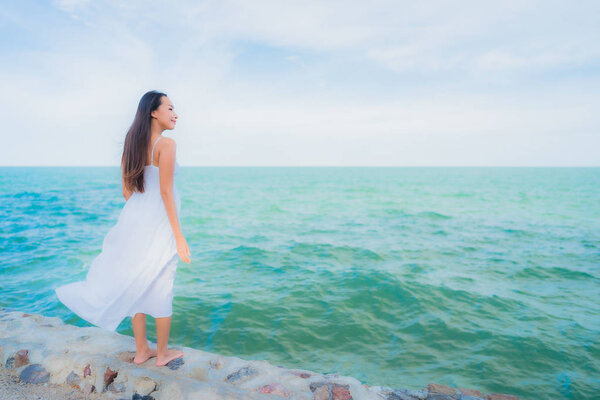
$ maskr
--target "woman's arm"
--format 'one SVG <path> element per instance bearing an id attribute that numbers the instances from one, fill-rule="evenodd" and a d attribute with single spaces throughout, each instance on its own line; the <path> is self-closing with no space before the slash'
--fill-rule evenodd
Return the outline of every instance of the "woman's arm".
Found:
<path id="1" fill-rule="evenodd" d="M 187 242 L 182 234 L 176 209 L 173 186 L 174 180 L 175 157 L 176 149 L 176 145 L 173 139 L 165 137 L 165 139 L 160 141 L 161 143 L 157 144 L 158 155 L 160 190 L 161 194 L 172 229 L 175 237 L 177 248 L 177 252 L 181 259 L 188 264 L 191 262 L 190 257 L 191 254 Z"/>
<path id="2" fill-rule="evenodd" d="M 159 171 L 160 190 L 166 210 L 167 215 L 175 237 L 176 239 L 183 236 L 181 230 L 176 208 L 173 188 L 174 178 L 174 173 L 176 153 L 176 142 L 171 138 L 166 137 L 157 144 Z"/>

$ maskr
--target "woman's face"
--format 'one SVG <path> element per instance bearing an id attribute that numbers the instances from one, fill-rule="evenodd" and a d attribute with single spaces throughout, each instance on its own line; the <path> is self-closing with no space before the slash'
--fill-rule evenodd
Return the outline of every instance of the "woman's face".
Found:
<path id="1" fill-rule="evenodd" d="M 178 115 L 175 113 L 173 103 L 165 96 L 161 96 L 161 105 L 155 110 L 151 113 L 152 117 L 156 118 L 156 121 L 160 126 L 163 130 L 169 129 L 170 130 L 174 129 Z"/>

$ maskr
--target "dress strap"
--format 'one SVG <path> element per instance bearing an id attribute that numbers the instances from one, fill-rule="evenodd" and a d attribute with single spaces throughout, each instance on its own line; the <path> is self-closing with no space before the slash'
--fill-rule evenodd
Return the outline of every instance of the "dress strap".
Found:
<path id="1" fill-rule="evenodd" d="M 155 148 L 156 144 L 163 136 L 162 135 L 160 136 L 156 139 L 152 148 L 151 157 L 151 165 L 154 165 L 153 156 L 154 146 Z"/>

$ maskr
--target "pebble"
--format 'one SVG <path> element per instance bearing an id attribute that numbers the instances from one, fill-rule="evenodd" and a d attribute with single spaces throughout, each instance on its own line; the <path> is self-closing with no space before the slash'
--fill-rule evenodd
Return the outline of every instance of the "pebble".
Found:
<path id="1" fill-rule="evenodd" d="M 17 351 L 15 355 L 14 356 L 14 368 L 18 368 L 24 365 L 30 364 L 29 363 L 28 352 L 30 352 L 26 349 L 22 349 L 18 351 Z"/>
<path id="2" fill-rule="evenodd" d="M 72 372 L 67 376 L 66 381 L 67 384 L 78 389 L 80 388 L 79 384 L 81 380 L 81 379 L 74 371 L 70 371 Z"/>
<path id="3" fill-rule="evenodd" d="M 104 386 L 106 387 L 111 384 L 118 374 L 118 372 L 111 370 L 108 366 L 104 374 Z"/>
<path id="4" fill-rule="evenodd" d="M 258 389 L 261 393 L 265 393 L 277 395 L 285 397 L 289 397 L 290 396 L 290 392 L 284 387 L 280 384 L 278 383 L 274 383 L 272 384 L 268 384 L 263 386 Z"/>
<path id="5" fill-rule="evenodd" d="M 235 372 L 228 375 L 225 380 L 226 382 L 234 384 L 236 383 L 240 383 L 247 380 L 251 377 L 258 374 L 258 372 L 255 368 L 246 366 L 240 369 Z"/>
<path id="6" fill-rule="evenodd" d="M 165 365 L 170 369 L 173 370 L 176 370 L 180 368 L 184 363 L 184 357 L 180 357 L 170 361 Z"/>
<path id="7" fill-rule="evenodd" d="M 50 374 L 44 367 L 39 364 L 31 364 L 22 371 L 19 376 L 20 381 L 26 383 L 32 383 L 37 384 L 44 383 L 49 381 Z"/>

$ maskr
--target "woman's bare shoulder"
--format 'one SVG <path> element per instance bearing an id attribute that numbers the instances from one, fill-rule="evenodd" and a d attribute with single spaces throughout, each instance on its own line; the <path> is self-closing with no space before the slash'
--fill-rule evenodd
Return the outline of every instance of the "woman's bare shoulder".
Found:
<path id="1" fill-rule="evenodd" d="M 164 136 L 158 143 L 157 146 L 161 144 L 164 145 L 166 144 L 173 145 L 173 146 L 177 144 L 173 138 Z"/>
<path id="2" fill-rule="evenodd" d="M 160 140 L 157 144 L 157 148 L 160 150 L 165 150 L 169 151 L 171 149 L 174 151 L 176 148 L 176 143 L 174 139 L 169 137 L 164 137 L 164 138 Z"/>

